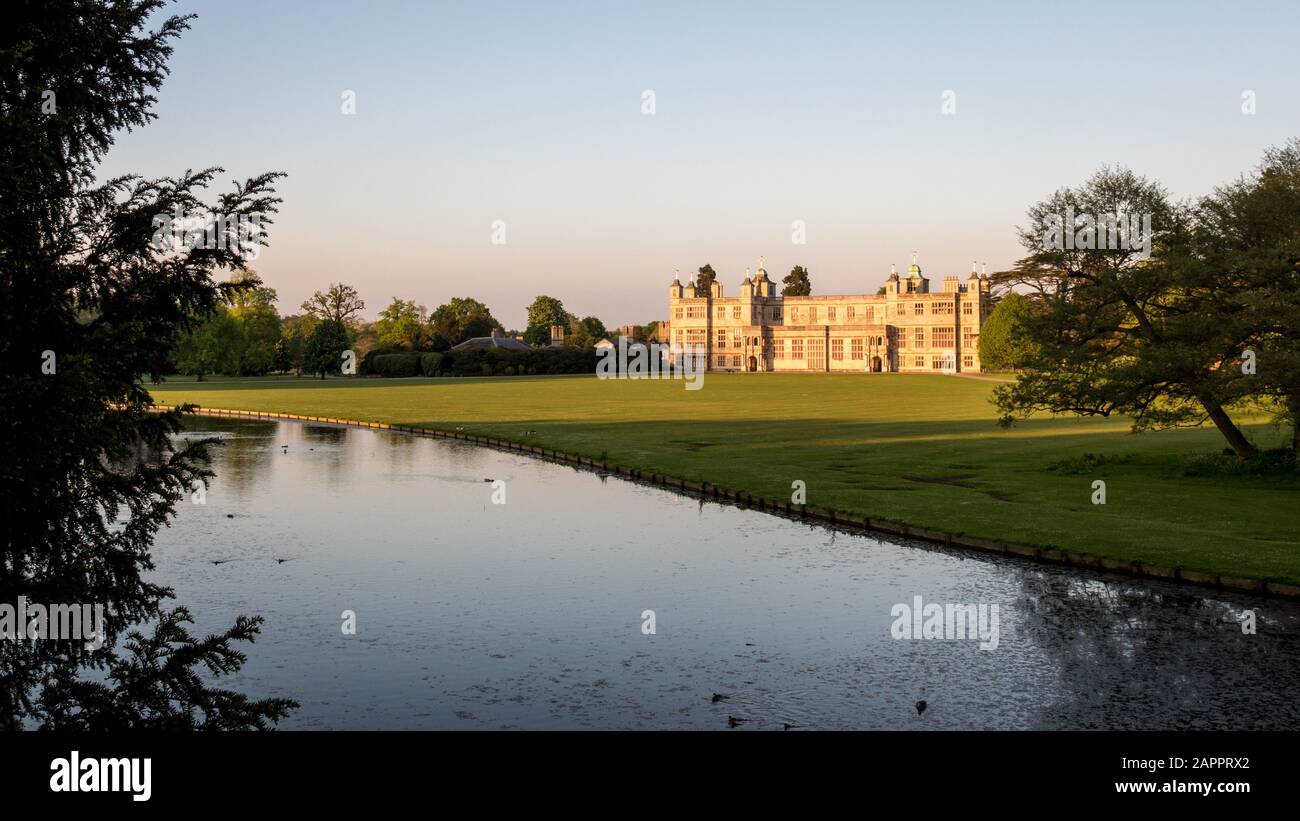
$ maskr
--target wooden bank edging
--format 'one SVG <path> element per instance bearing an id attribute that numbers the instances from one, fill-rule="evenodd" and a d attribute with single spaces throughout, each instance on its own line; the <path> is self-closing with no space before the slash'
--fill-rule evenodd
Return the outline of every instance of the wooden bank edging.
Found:
<path id="1" fill-rule="evenodd" d="M 709 483 L 692 481 L 526 444 L 467 433 L 385 423 L 295 414 L 196 407 L 192 413 L 208 416 L 314 422 L 380 430 L 388 430 L 435 438 L 449 438 L 536 456 L 570 464 L 599 468 L 610 473 L 741 505 L 758 510 L 820 521 L 844 528 L 855 528 L 987 553 L 994 553 L 1101 572 L 1287 599 L 1300 600 L 1300 586 L 1291 584 L 1106 558 L 1057 549 L 945 533 L 820 507 L 778 501 Z M 175 406 L 157 405 L 156 411 L 174 410 Z"/>

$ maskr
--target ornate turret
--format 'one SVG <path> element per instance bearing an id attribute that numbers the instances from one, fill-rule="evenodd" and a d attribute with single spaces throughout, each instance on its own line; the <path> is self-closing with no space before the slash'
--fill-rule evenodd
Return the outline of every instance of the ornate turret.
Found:
<path id="1" fill-rule="evenodd" d="M 747 267 L 745 274 L 745 278 L 742 280 L 740 288 L 740 295 L 743 297 L 752 297 L 754 293 L 754 289 L 753 282 L 749 275 L 749 270 Z"/>
<path id="2" fill-rule="evenodd" d="M 908 278 L 922 278 L 922 273 L 917 261 L 918 255 L 918 251 L 914 250 L 912 252 L 912 262 L 908 269 Z"/>
<path id="3" fill-rule="evenodd" d="M 912 262 L 908 269 L 907 284 L 907 293 L 928 293 L 928 281 L 923 275 L 920 267 L 917 262 L 918 251 L 912 250 Z"/>
<path id="4" fill-rule="evenodd" d="M 765 297 L 771 296 L 771 282 L 769 279 L 763 263 L 764 258 L 760 255 L 759 260 L 759 266 L 754 276 L 754 292 L 756 296 Z"/>
<path id="5" fill-rule="evenodd" d="M 670 286 L 670 298 L 682 298 L 683 294 L 683 287 L 680 281 L 680 274 L 679 270 L 674 270 L 674 279 Z"/>

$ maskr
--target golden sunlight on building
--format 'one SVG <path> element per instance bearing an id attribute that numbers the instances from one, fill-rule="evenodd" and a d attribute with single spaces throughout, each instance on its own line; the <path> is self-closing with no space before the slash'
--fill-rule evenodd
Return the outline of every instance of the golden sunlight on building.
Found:
<path id="1" fill-rule="evenodd" d="M 964 283 L 956 276 L 944 277 L 942 291 L 932 292 L 914 256 L 905 278 L 892 268 L 881 295 L 779 296 L 760 259 L 758 271 L 751 279 L 747 271 L 737 297 L 725 297 L 721 282 L 712 282 L 711 293 L 697 293 L 693 284 L 683 285 L 676 275 L 669 291 L 670 340 L 674 346 L 705 351 L 709 371 L 908 372 L 979 372 L 978 337 L 981 325 L 991 311 L 990 281 L 973 270 Z"/>

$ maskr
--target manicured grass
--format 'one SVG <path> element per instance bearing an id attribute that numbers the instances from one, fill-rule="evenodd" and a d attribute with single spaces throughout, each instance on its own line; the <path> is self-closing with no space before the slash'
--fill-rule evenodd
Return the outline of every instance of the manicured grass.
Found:
<path id="1" fill-rule="evenodd" d="M 942 531 L 1224 574 L 1300 583 L 1300 480 L 1291 475 L 1194 477 L 1184 474 L 1188 457 L 1219 452 L 1225 443 L 1213 428 L 1130 434 L 1127 419 L 1042 418 L 1000 430 L 988 397 L 997 382 L 928 375 L 849 375 L 707 374 L 701 390 L 686 391 L 681 381 L 598 380 L 591 376 L 472 379 L 301 379 L 169 380 L 152 391 L 160 404 L 191 402 L 210 407 L 295 413 L 452 429 L 534 444 L 691 480 L 702 480 L 772 498 L 789 498 L 793 480 L 806 482 L 808 503 Z M 1260 446 L 1278 446 L 1289 432 L 1253 418 L 1244 427 Z M 1091 504 L 1092 482 L 1106 481 L 1106 505 Z"/>

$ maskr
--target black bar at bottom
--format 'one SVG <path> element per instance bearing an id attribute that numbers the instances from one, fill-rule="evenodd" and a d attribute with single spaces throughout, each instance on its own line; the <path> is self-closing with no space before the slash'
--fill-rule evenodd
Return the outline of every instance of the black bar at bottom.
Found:
<path id="1" fill-rule="evenodd" d="M 1151 804 L 1192 800 L 1219 810 L 1262 796 L 1277 801 L 1293 794 L 1295 733 L 897 732 L 829 733 L 533 733 L 277 732 L 256 734 L 87 735 L 48 733 L 13 734 L 0 741 L 0 779 L 7 808 L 114 808 L 118 810 L 200 809 L 212 800 L 222 809 L 362 805 L 373 802 L 471 796 L 492 804 L 534 801 L 537 809 L 561 799 L 576 808 L 612 791 L 652 803 L 670 793 L 701 789 L 725 804 L 803 798 L 822 800 L 841 794 L 870 802 L 885 798 L 1009 807 L 1050 799 L 1052 806 L 1085 807 L 1104 802 Z M 141 798 L 147 758 L 148 800 Z"/>

